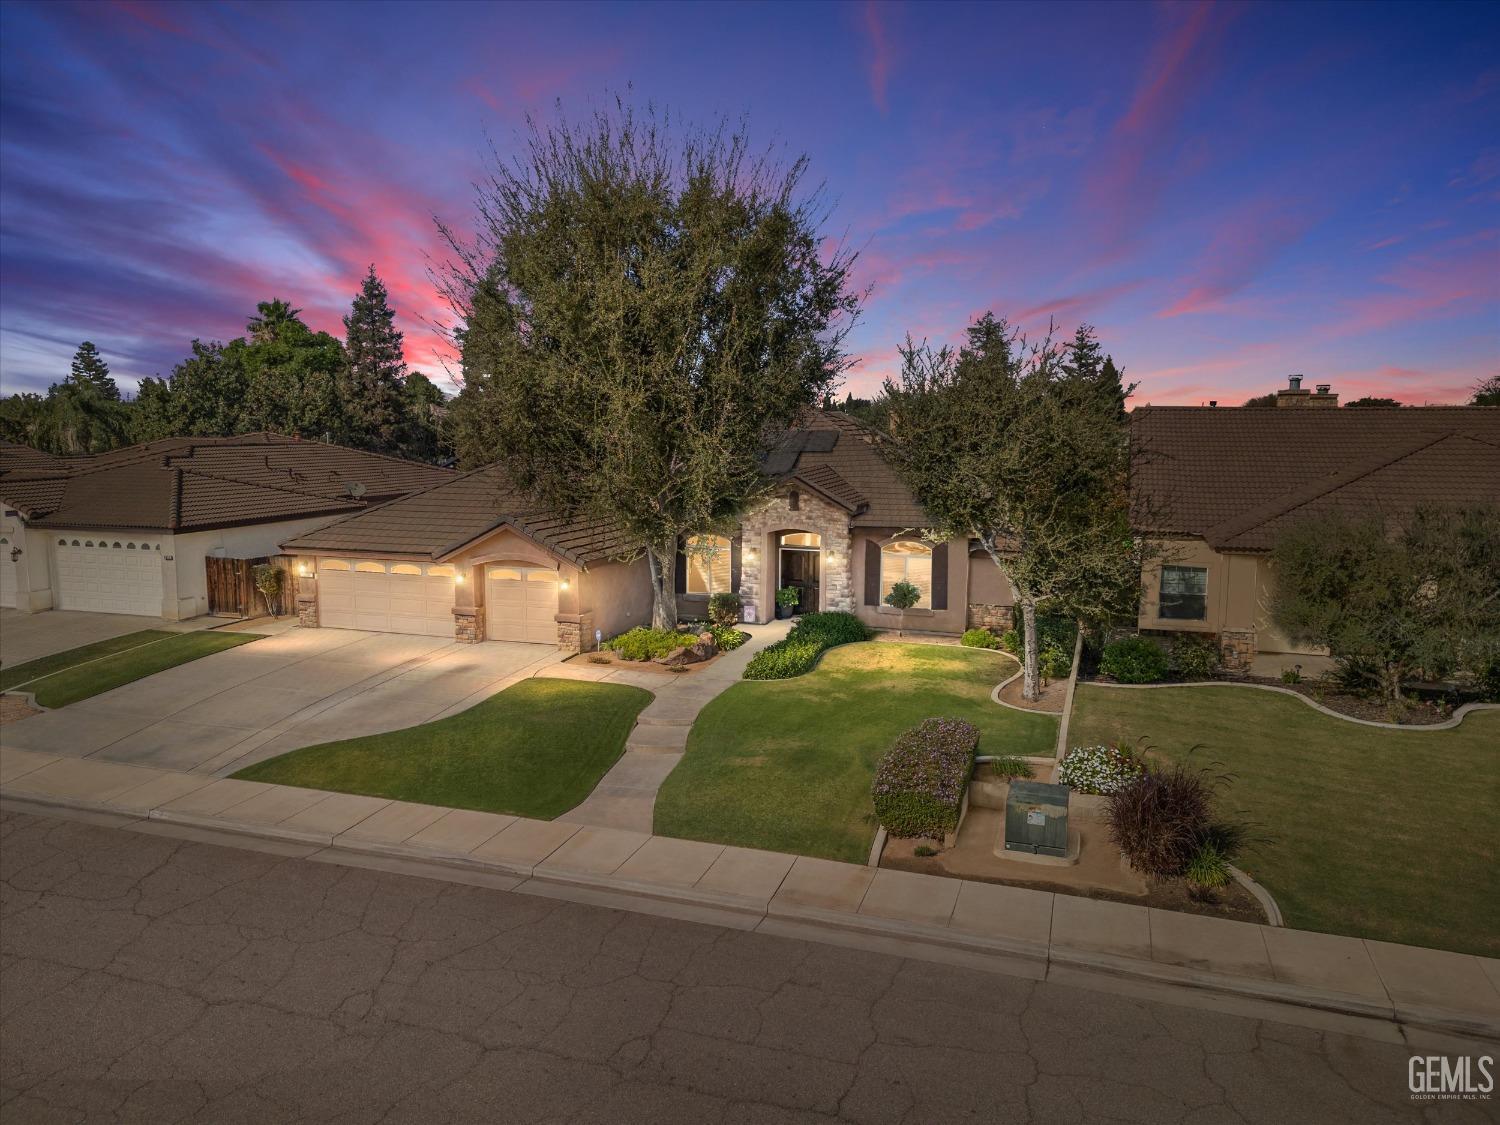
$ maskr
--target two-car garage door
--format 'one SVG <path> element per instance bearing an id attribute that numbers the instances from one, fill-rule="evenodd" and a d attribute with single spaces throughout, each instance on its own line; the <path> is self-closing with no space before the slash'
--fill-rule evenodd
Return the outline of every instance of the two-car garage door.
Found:
<path id="1" fill-rule="evenodd" d="M 318 560 L 319 606 L 320 624 L 327 627 L 451 637 L 455 629 L 453 619 L 455 568 L 449 565 L 364 559 L 356 560 L 323 558 Z"/>

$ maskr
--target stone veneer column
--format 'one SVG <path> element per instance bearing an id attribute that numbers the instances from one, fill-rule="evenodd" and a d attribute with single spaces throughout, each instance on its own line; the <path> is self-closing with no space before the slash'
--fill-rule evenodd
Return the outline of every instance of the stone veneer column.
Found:
<path id="1" fill-rule="evenodd" d="M 482 607 L 468 606 L 455 606 L 453 611 L 455 623 L 455 634 L 454 638 L 457 643 L 481 643 L 485 638 L 484 616 Z"/>
<path id="2" fill-rule="evenodd" d="M 318 604 L 317 583 L 314 574 L 295 576 L 295 605 L 299 627 L 315 628 L 320 626 Z M 310 567 L 316 564 L 308 563 Z"/>
<path id="3" fill-rule="evenodd" d="M 1234 672 L 1249 672 L 1258 653 L 1256 630 L 1251 629 L 1245 630 L 1224 630 L 1218 636 L 1225 669 Z"/>
<path id="4" fill-rule="evenodd" d="M 592 651 L 594 647 L 592 616 L 591 611 L 577 614 L 557 614 L 557 646 L 560 651 L 571 654 Z"/>
<path id="5" fill-rule="evenodd" d="M 823 536 L 819 576 L 821 609 L 851 611 L 855 608 L 852 584 L 851 535 L 849 516 L 845 510 L 805 491 L 799 493 L 799 508 L 792 511 L 787 490 L 769 500 L 743 518 L 740 531 L 742 540 L 740 596 L 753 621 L 769 621 L 775 617 L 775 587 L 778 564 L 773 533 L 791 530 L 815 532 Z"/>
<path id="6" fill-rule="evenodd" d="M 1012 627 L 1013 615 L 1011 606 L 992 603 L 969 603 L 967 607 L 967 627 L 997 629 L 1005 631 Z"/>

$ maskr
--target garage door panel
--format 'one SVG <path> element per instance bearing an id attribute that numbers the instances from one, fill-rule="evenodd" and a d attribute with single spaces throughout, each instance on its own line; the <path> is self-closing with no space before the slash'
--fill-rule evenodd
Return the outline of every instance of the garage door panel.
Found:
<path id="1" fill-rule="evenodd" d="M 486 585 L 487 611 L 487 634 L 490 639 L 552 644 L 556 642 L 556 618 L 558 603 L 558 575 L 556 571 L 540 568 L 497 567 L 490 570 Z"/>
<path id="2" fill-rule="evenodd" d="M 62 609 L 153 616 L 159 616 L 162 611 L 162 560 L 158 543 L 129 540 L 71 541 L 59 540 L 55 548 L 58 572 L 58 606 Z"/>
<path id="3" fill-rule="evenodd" d="M 440 637 L 453 635 L 454 572 L 451 567 L 432 567 L 436 576 L 421 564 L 379 560 L 321 560 L 318 565 L 320 621 L 324 626 L 375 632 L 407 633 Z"/>

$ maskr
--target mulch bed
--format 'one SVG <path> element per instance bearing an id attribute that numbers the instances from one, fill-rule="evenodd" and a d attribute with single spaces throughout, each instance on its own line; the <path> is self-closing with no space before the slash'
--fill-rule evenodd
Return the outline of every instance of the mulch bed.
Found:
<path id="1" fill-rule="evenodd" d="M 41 713 L 39 709 L 29 705 L 25 698 L 19 695 L 6 694 L 0 696 L 0 724 L 14 722 L 32 715 Z"/>
<path id="2" fill-rule="evenodd" d="M 1067 682 L 1066 678 L 1051 681 L 1042 688 L 1038 699 L 1033 701 L 1024 700 L 1022 693 L 1024 677 L 1019 676 L 1000 690 L 999 699 L 1012 706 L 1029 710 L 1058 714 L 1062 712 L 1067 690 Z"/>
<path id="3" fill-rule="evenodd" d="M 1209 681 L 1162 680 L 1157 686 L 1187 686 L 1208 682 L 1264 685 L 1295 692 L 1345 717 L 1384 723 L 1396 722 L 1401 725 L 1420 726 L 1442 723 L 1451 718 L 1451 712 L 1427 701 L 1410 704 L 1399 717 L 1393 718 L 1387 704 L 1381 700 L 1330 689 L 1316 682 L 1285 683 L 1278 678 L 1249 676 Z M 1087 678 L 1080 677 L 1080 683 L 1096 682 L 1106 684 L 1115 682 L 1106 677 L 1096 676 Z"/>

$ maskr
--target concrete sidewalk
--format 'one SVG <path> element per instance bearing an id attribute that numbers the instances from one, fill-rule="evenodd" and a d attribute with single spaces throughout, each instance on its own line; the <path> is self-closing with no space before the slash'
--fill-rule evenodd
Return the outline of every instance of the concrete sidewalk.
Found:
<path id="1" fill-rule="evenodd" d="M 587 902 L 1094 987 L 1172 988 L 1303 1010 L 1300 1018 L 1364 1035 L 1402 1037 L 1406 1028 L 1500 1039 L 1500 960 L 1148 909 L 1143 907 L 561 822 L 549 822 L 13 750 L 0 751 L 0 796 L 13 802 L 111 813 L 137 831 L 178 834 L 207 830 L 270 841 L 317 860 L 450 877 L 506 890 Z"/>

